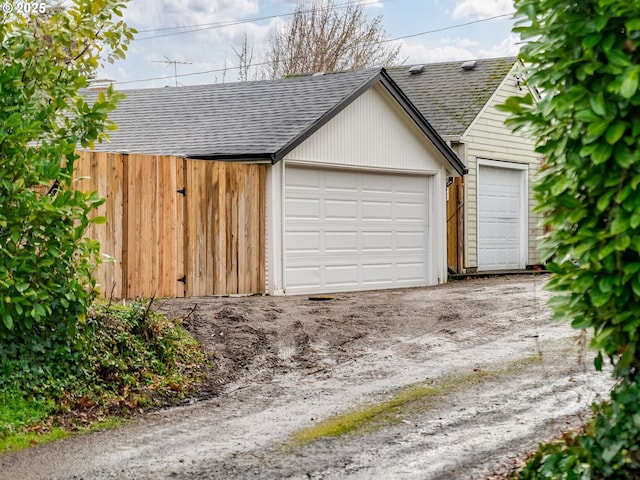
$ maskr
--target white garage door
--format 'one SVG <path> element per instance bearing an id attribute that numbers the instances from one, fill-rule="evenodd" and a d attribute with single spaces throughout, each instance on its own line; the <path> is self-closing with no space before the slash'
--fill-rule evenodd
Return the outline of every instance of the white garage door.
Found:
<path id="1" fill-rule="evenodd" d="M 425 176 L 392 175 L 289 167 L 286 171 L 285 206 L 285 280 L 287 293 L 321 293 L 423 285 L 428 284 L 430 277 L 428 194 L 429 178 Z"/>
<path id="2" fill-rule="evenodd" d="M 492 166 L 480 165 L 478 183 L 478 270 L 494 270 L 517 269 L 525 268 L 523 245 L 523 219 L 522 199 L 525 171 L 516 169 L 500 168 Z"/>

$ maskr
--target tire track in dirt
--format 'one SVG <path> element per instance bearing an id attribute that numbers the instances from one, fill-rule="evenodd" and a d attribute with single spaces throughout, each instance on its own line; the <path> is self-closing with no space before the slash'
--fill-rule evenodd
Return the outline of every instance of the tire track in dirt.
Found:
<path id="1" fill-rule="evenodd" d="M 187 316 L 185 323 L 202 344 L 214 363 L 203 395 L 210 400 L 192 399 L 192 404 L 153 413 L 123 427 L 0 456 L 0 479 L 58 479 L 257 478 L 389 479 L 482 478 L 514 462 L 537 443 L 571 424 L 596 396 L 610 388 L 611 378 L 591 372 L 590 359 L 568 325 L 550 325 L 542 277 L 504 277 L 454 283 L 437 287 L 342 294 L 322 304 L 300 297 L 195 298 L 167 301 L 162 308 L 176 316 Z M 441 397 L 439 407 L 381 431 L 360 437 L 324 440 L 287 454 L 278 448 L 294 431 L 365 402 L 380 401 L 404 385 L 427 381 L 436 382 L 452 374 L 495 369 L 525 357 L 541 357 L 525 369 Z"/>

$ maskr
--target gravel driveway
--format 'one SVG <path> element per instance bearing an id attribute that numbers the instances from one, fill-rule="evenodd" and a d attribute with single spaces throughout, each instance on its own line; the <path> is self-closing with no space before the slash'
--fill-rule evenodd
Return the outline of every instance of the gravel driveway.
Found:
<path id="1" fill-rule="evenodd" d="M 209 383 L 209 399 L 155 412 L 117 429 L 85 435 L 0 456 L 0 479 L 432 479 L 501 478 L 541 441 L 548 440 L 584 421 L 591 403 L 606 396 L 613 383 L 611 374 L 593 372 L 592 353 L 585 348 L 586 338 L 565 324 L 550 324 L 543 274 L 459 281 L 436 287 L 340 294 L 322 302 L 303 297 L 194 298 L 168 301 L 161 306 L 164 311 L 187 318 L 188 327 L 215 358 L 216 370 Z M 400 421 L 364 433 L 322 439 L 298 448 L 283 448 L 297 431 L 354 408 L 386 401 L 403 388 L 413 384 L 433 386 L 435 393 L 427 406 L 400 413 Z"/>

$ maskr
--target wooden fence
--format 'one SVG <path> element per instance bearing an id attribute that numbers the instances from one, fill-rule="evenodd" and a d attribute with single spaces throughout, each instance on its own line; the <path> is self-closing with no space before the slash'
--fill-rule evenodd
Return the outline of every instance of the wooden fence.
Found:
<path id="1" fill-rule="evenodd" d="M 77 188 L 83 190 L 95 190 L 108 200 L 95 213 L 107 217 L 107 224 L 91 226 L 86 236 L 100 240 L 102 254 L 112 258 L 97 269 L 96 278 L 101 287 L 102 296 L 115 298 L 204 296 L 209 295 L 265 293 L 265 165 L 205 161 L 162 156 L 117 154 L 97 152 L 82 152 L 76 168 Z"/>
<path id="2" fill-rule="evenodd" d="M 457 273 L 461 273 L 464 266 L 464 183 L 463 177 L 455 177 L 453 183 L 448 187 L 447 210 L 447 246 L 448 268 Z"/>

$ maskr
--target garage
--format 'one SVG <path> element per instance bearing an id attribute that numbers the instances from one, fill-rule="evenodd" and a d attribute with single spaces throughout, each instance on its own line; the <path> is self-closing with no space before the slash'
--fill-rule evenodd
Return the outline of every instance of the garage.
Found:
<path id="1" fill-rule="evenodd" d="M 515 164 L 485 160 L 478 162 L 478 269 L 483 271 L 492 270 L 524 269 L 526 265 L 526 258 L 527 230 L 526 165 Z"/>
<path id="2" fill-rule="evenodd" d="M 290 294 L 348 291 L 423 285 L 433 283 L 430 253 L 430 207 L 431 177 L 427 175 L 408 175 L 366 172 L 340 169 L 325 169 L 302 167 L 287 167 L 285 178 L 284 237 L 285 277 L 286 292 Z"/>

